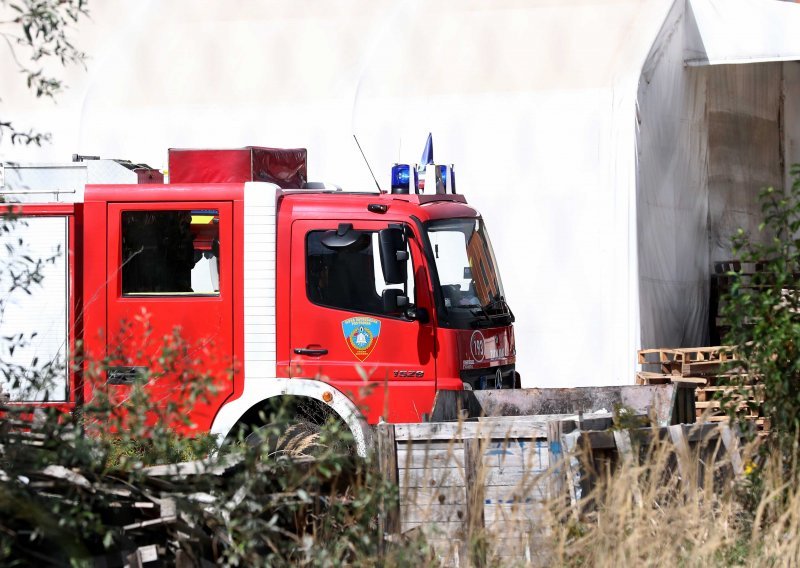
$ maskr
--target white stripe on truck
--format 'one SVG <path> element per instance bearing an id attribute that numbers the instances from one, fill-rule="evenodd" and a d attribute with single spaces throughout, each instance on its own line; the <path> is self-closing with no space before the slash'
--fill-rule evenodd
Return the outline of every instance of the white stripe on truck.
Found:
<path id="1" fill-rule="evenodd" d="M 276 281 L 276 210 L 277 192 L 281 191 L 277 185 L 261 182 L 247 182 L 244 188 L 244 360 L 244 375 L 247 381 L 276 377 L 276 311 L 275 307 Z"/>

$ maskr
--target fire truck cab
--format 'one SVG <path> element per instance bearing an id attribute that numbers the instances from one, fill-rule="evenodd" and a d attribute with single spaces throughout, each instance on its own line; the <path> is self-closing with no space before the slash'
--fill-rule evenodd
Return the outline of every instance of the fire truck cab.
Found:
<path id="1" fill-rule="evenodd" d="M 306 181 L 306 151 L 251 148 L 236 150 L 170 150 L 169 184 L 145 166 L 116 162 L 128 183 L 88 183 L 71 193 L 34 183 L 18 168 L 6 166 L 4 195 L 25 222 L 21 240 L 29 239 L 37 254 L 48 255 L 57 243 L 63 252 L 26 305 L 15 306 L 0 323 L 2 333 L 39 328 L 41 342 L 15 355 L 22 365 L 33 356 L 66 362 L 79 347 L 89 361 L 109 361 L 101 386 L 84 379 L 86 369 L 68 370 L 45 391 L 6 386 L 13 401 L 76 405 L 90 401 L 95 388 L 106 388 L 111 399 L 125 397 L 140 370 L 152 368 L 164 347 L 160 339 L 180 336 L 183 357 L 217 376 L 212 394 L 184 409 L 199 431 L 209 431 L 225 438 L 243 427 L 256 428 L 260 410 L 285 396 L 338 416 L 354 434 L 359 452 L 363 454 L 370 443 L 369 424 L 380 422 L 420 422 L 431 412 L 437 391 L 518 387 L 512 313 L 508 307 L 486 227 L 479 213 L 454 191 L 454 175 L 451 167 L 427 166 L 428 192 L 421 194 L 415 166 L 395 166 L 391 193 L 348 193 L 334 188 L 311 189 Z M 181 401 L 187 375 L 173 370 L 148 383 L 154 405 Z M 96 169 L 102 160 L 81 162 Z"/>

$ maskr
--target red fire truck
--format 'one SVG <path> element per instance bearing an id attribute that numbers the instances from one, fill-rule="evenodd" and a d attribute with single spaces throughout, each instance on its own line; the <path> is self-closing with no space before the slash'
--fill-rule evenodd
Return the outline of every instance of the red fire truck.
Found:
<path id="1" fill-rule="evenodd" d="M 339 417 L 353 433 L 359 453 L 365 453 L 370 443 L 370 425 L 379 422 L 419 422 L 431 413 L 437 391 L 518 387 L 512 314 L 507 303 L 483 218 L 455 190 L 454 172 L 451 166 L 429 165 L 419 172 L 415 165 L 394 165 L 390 193 L 348 193 L 330 185 L 307 183 L 306 151 L 250 147 L 232 150 L 169 150 L 169 184 L 158 171 L 129 162 L 74 156 L 70 165 L 4 166 L 2 195 L 23 218 L 21 238 L 37 255 L 48 256 L 56 246 L 65 252 L 46 265 L 43 282 L 19 303 L 8 306 L 0 325 L 0 336 L 37 330 L 35 340 L 12 355 L 21 365 L 33 358 L 61 362 L 65 372 L 45 389 L 5 385 L 12 401 L 79 406 L 92 398 L 94 388 L 105 388 L 112 399 L 124 398 L 140 370 L 151 367 L 157 355 L 136 336 L 139 323 L 146 322 L 148 336 L 163 337 L 178 329 L 183 340 L 209 359 L 207 365 L 234 369 L 206 401 L 185 410 L 198 429 L 226 438 L 242 427 L 257 428 L 261 409 L 285 396 Z M 101 386 L 83 380 L 83 370 L 65 365 L 78 345 L 90 360 L 109 360 Z M 152 387 L 153 405 L 180 395 L 179 377 L 166 374 Z"/>

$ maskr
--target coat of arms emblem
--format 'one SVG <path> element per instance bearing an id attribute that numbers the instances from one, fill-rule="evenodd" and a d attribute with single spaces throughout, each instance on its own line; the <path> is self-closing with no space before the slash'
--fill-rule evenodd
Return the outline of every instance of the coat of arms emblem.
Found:
<path id="1" fill-rule="evenodd" d="M 342 328 L 345 339 L 349 348 L 359 361 L 364 361 L 373 351 L 380 334 L 381 322 L 377 319 L 366 317 L 354 317 L 342 321 Z"/>

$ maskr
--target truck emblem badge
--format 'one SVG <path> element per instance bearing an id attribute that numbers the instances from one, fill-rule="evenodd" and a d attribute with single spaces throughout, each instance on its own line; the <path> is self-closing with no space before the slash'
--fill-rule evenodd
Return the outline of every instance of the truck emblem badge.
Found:
<path id="1" fill-rule="evenodd" d="M 483 361 L 485 354 L 485 339 L 481 331 L 477 330 L 473 332 L 470 341 L 470 349 L 473 360 L 477 362 Z"/>
<path id="2" fill-rule="evenodd" d="M 373 351 L 380 334 L 381 322 L 377 319 L 366 317 L 354 317 L 342 321 L 342 328 L 345 339 L 349 348 L 353 353 L 357 359 L 363 362 Z"/>

